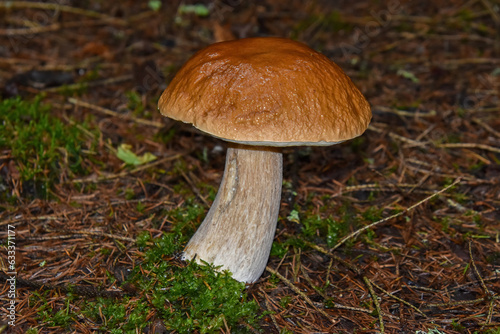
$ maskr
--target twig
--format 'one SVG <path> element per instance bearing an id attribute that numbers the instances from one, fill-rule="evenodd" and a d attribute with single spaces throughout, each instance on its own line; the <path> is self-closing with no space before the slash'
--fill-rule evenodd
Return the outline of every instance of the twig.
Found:
<path id="1" fill-rule="evenodd" d="M 181 170 L 181 174 L 182 176 L 191 188 L 193 191 L 202 201 L 207 207 L 210 207 L 210 203 L 208 202 L 206 198 L 203 197 L 200 191 L 193 181 L 187 176 L 185 172 Z"/>
<path id="2" fill-rule="evenodd" d="M 46 92 L 59 92 L 67 90 L 79 89 L 83 88 L 109 85 L 118 83 L 130 80 L 134 77 L 131 75 L 123 75 L 121 76 L 107 79 L 91 81 L 91 82 L 76 83 L 70 85 L 60 86 L 44 89 L 41 91 Z"/>
<path id="3" fill-rule="evenodd" d="M 415 306 L 408 302 L 398 297 L 387 291 L 375 283 L 373 282 L 371 282 L 372 285 L 383 292 L 390 297 L 411 308 L 415 311 L 422 315 L 423 317 L 428 318 L 426 317 L 428 316 Z"/>
<path id="4" fill-rule="evenodd" d="M 491 323 L 487 324 L 483 323 L 479 323 L 478 325 L 487 327 L 491 327 L 491 328 L 495 327 L 494 329 L 498 330 L 499 327 L 500 329 L 500 322 L 494 322 L 496 323 Z"/>
<path id="5" fill-rule="evenodd" d="M 326 249 L 314 243 L 301 239 L 301 242 L 305 243 L 307 246 L 320 252 L 330 257 L 334 260 L 340 263 L 352 271 L 357 275 L 361 275 L 361 270 L 356 266 L 352 264 L 333 254 L 333 253 Z M 289 238 L 293 238 L 294 236 L 290 234 L 285 232 L 283 235 Z"/>
<path id="6" fill-rule="evenodd" d="M 300 296 L 311 306 L 317 311 L 327 318 L 332 324 L 336 324 L 337 322 L 332 319 L 331 315 L 328 315 L 325 311 L 320 309 L 311 301 L 307 295 L 306 295 L 297 287 L 291 282 L 283 276 L 280 273 L 268 266 L 266 266 L 266 270 L 271 273 L 275 275 L 296 293 Z"/>
<path id="7" fill-rule="evenodd" d="M 370 224 L 354 232 L 340 240 L 330 251 L 332 251 L 338 248 L 348 240 L 358 235 L 362 232 L 372 227 L 387 221 L 405 214 L 438 195 L 446 191 L 460 182 L 461 178 L 457 178 L 453 183 L 433 194 L 420 201 L 399 213 L 390 216 Z"/>
<path id="8" fill-rule="evenodd" d="M 445 143 L 443 144 L 435 144 L 436 147 L 449 148 L 473 148 L 480 149 L 493 152 L 496 153 L 500 153 L 500 148 L 498 148 L 483 144 L 469 143 Z"/>
<path id="9" fill-rule="evenodd" d="M 492 318 L 493 311 L 494 299 L 492 298 L 492 294 L 491 292 L 486 285 L 477 267 L 473 257 L 472 250 L 472 242 L 469 242 L 469 254 L 471 261 L 471 263 L 475 273 L 479 280 L 483 289 L 488 296 L 489 302 L 490 302 L 489 309 L 486 321 L 486 323 L 490 323 Z"/>
<path id="10" fill-rule="evenodd" d="M 404 142 L 413 146 L 423 146 L 427 145 L 427 143 L 418 141 L 399 135 L 390 131 L 386 133 L 392 138 L 399 141 Z M 369 125 L 368 129 L 375 132 L 379 133 L 383 133 L 385 131 L 372 125 Z"/>
<path id="11" fill-rule="evenodd" d="M 127 23 L 124 20 L 106 15 L 101 13 L 89 10 L 63 5 L 56 3 L 43 3 L 39 2 L 17 1 L 10 1 L 6 2 L 0 3 L 0 9 L 42 9 L 47 10 L 60 11 L 80 15 L 110 21 L 116 23 L 123 24 Z"/>
<path id="12" fill-rule="evenodd" d="M 97 140 L 96 136 L 90 131 L 81 125 L 77 123 L 72 119 L 69 118 L 65 116 L 63 116 L 64 120 L 68 122 L 70 124 L 76 127 L 82 132 L 89 138 L 93 140 Z M 113 154 L 116 155 L 117 151 L 112 145 L 105 141 L 102 141 L 103 145 Z"/>
<path id="13" fill-rule="evenodd" d="M 27 28 L 23 28 L 15 29 L 11 28 L 7 29 L 0 29 L 0 36 L 7 36 L 11 37 L 16 36 L 22 36 L 38 34 L 49 32 L 53 32 L 58 30 L 61 29 L 62 25 L 60 24 L 52 24 L 46 26 Z"/>
<path id="14" fill-rule="evenodd" d="M 419 141 L 405 137 L 390 131 L 386 133 L 393 139 L 409 144 L 413 146 L 419 147 L 428 145 L 432 143 L 435 147 L 448 148 L 466 148 L 481 149 L 489 151 L 496 153 L 500 153 L 500 148 L 495 147 L 483 144 L 469 143 L 447 143 L 439 144 L 433 143 L 429 141 L 425 142 Z M 370 130 L 378 133 L 382 133 L 385 131 L 372 125 L 371 125 L 367 128 Z"/>
<path id="15" fill-rule="evenodd" d="M 332 305 L 334 308 L 341 309 L 356 312 L 358 312 L 372 315 L 373 311 L 369 309 L 360 308 L 356 307 L 347 306 L 336 303 L 333 303 L 329 305 Z M 388 316 L 392 318 L 398 318 L 391 315 Z"/>
<path id="16" fill-rule="evenodd" d="M 365 276 L 364 275 L 363 280 L 368 288 L 373 301 L 376 309 L 379 322 L 380 329 L 380 333 L 384 333 L 385 332 L 383 319 L 379 301 L 378 302 L 378 297 L 375 293 L 371 284 L 370 280 Z"/>
<path id="17" fill-rule="evenodd" d="M 16 281 L 16 285 L 20 287 L 26 287 L 33 290 L 59 290 L 62 294 L 71 293 L 79 295 L 90 298 L 100 297 L 109 298 L 120 298 L 126 295 L 133 295 L 134 293 L 126 292 L 119 290 L 102 290 L 100 287 L 80 285 L 71 284 L 65 285 L 52 285 L 40 282 L 35 281 L 30 279 L 23 279 L 15 276 Z M 0 271 L 0 283 L 4 283 L 8 279 L 13 279 L 8 275 L 7 275 L 2 271 Z"/>
<path id="18" fill-rule="evenodd" d="M 47 215 L 32 217 L 25 218 L 25 217 L 20 215 L 12 219 L 8 219 L 3 221 L 0 221 L 0 226 L 3 226 L 9 224 L 14 224 L 23 222 L 27 220 L 65 220 L 68 218 L 55 215 L 53 215 L 47 216 Z M 75 211 L 66 212 L 63 214 L 71 215 L 69 214 L 80 213 L 82 212 L 79 210 L 75 210 Z"/>
<path id="19" fill-rule="evenodd" d="M 473 118 L 472 120 L 481 126 L 486 130 L 494 135 L 499 138 L 500 138 L 500 132 L 497 131 L 487 124 L 478 118 Z"/>
<path id="20" fill-rule="evenodd" d="M 475 108 L 468 111 L 472 113 L 487 112 L 493 112 L 497 113 L 499 109 L 499 106 L 494 106 L 492 107 L 487 107 Z"/>
<path id="21" fill-rule="evenodd" d="M 80 230 L 76 231 L 64 230 L 55 231 L 51 230 L 47 230 L 47 232 L 58 232 L 69 233 L 67 234 L 74 236 L 72 237 L 79 235 L 87 235 L 101 237 L 108 238 L 116 240 L 120 240 L 135 243 L 137 241 L 135 239 L 127 237 L 112 234 L 98 231 L 92 231 Z"/>
<path id="22" fill-rule="evenodd" d="M 394 192 L 397 191 L 401 191 L 404 189 L 412 190 L 419 186 L 418 184 L 396 184 L 392 185 L 368 184 L 361 184 L 363 185 L 347 186 L 342 189 L 342 194 L 347 193 L 359 191 L 390 191 Z M 425 194 L 434 194 L 434 191 L 430 190 L 419 189 L 413 192 L 417 192 Z"/>
<path id="23" fill-rule="evenodd" d="M 109 116 L 130 120 L 140 124 L 151 126 L 158 128 L 164 127 L 164 124 L 160 122 L 157 122 L 144 119 L 138 118 L 134 116 L 125 114 L 121 114 L 110 109 L 86 102 L 73 98 L 69 98 L 67 101 L 75 105 L 94 110 L 100 112 Z"/>
<path id="24" fill-rule="evenodd" d="M 69 30 L 80 27 L 83 25 L 88 28 L 94 26 L 109 25 L 109 21 L 103 20 L 98 21 L 94 20 L 89 20 L 83 21 L 79 20 L 74 22 L 66 22 L 62 24 L 58 23 L 42 26 L 34 24 L 26 24 L 30 28 L 16 28 L 0 29 L 0 36 L 29 36 L 43 33 L 56 31 L 62 29 Z M 55 69 L 58 66 L 65 66 L 63 65 L 55 65 Z M 134 20 L 131 17 L 130 21 Z M 28 60 L 22 60 L 24 62 Z M 51 66 L 45 66 L 46 68 Z"/>
<path id="25" fill-rule="evenodd" d="M 480 0 L 481 2 L 486 8 L 497 25 L 500 24 L 500 17 L 489 2 L 488 0 Z"/>
<path id="26" fill-rule="evenodd" d="M 75 233 L 71 234 L 65 235 L 42 236 L 31 236 L 23 238 L 19 238 L 18 241 L 20 243 L 27 241 L 41 241 L 58 240 L 62 240 L 75 238 Z"/>
<path id="27" fill-rule="evenodd" d="M 264 299 L 266 307 L 269 312 L 274 313 L 274 312 L 271 308 L 271 306 L 268 300 L 267 295 L 261 286 L 259 289 L 262 293 L 262 295 L 261 295 Z M 278 333 L 281 332 L 280 328 L 275 318 L 271 315 L 271 319 L 276 329 L 277 329 Z"/>
<path id="28" fill-rule="evenodd" d="M 86 178 L 74 179 L 70 182 L 75 183 L 84 183 L 91 182 L 104 181 L 122 177 L 124 177 L 130 174 L 133 174 L 146 169 L 151 168 L 159 164 L 172 160 L 178 159 L 182 154 L 178 154 L 173 156 L 154 161 L 136 168 L 129 171 L 125 171 L 117 174 L 113 174 L 102 176 L 91 176 Z"/>
<path id="29" fill-rule="evenodd" d="M 301 264 L 300 266 L 302 275 L 312 288 L 320 295 L 325 299 L 327 298 L 326 294 L 318 287 L 316 286 L 310 277 L 305 268 L 306 267 Z"/>
<path id="30" fill-rule="evenodd" d="M 424 33 L 399 32 L 395 33 L 388 33 L 387 36 L 392 38 L 399 37 L 405 38 L 411 40 L 418 38 L 435 39 L 447 41 L 459 41 L 463 40 L 483 42 L 483 43 L 492 44 L 496 41 L 494 39 L 481 36 L 476 34 L 464 33 L 453 34 L 449 35 L 429 33 Z M 459 65 L 463 63 L 459 60 L 458 62 L 441 61 L 440 64 L 444 66 L 445 65 Z M 429 61 L 424 63 L 428 66 L 436 62 Z M 490 62 L 492 61 L 495 63 L 499 61 L 491 57 Z M 476 59 L 481 59 L 480 57 Z"/>
<path id="31" fill-rule="evenodd" d="M 373 111 L 376 112 L 378 111 L 383 112 L 397 114 L 395 115 L 406 117 L 433 117 L 437 114 L 435 110 L 431 110 L 426 112 L 414 111 L 415 112 L 396 109 L 383 106 L 373 106 Z"/>
<path id="32" fill-rule="evenodd" d="M 479 299 L 469 300 L 460 301 L 445 303 L 425 304 L 426 307 L 450 307 L 466 305 L 475 304 L 482 302 L 483 302 L 487 299 L 485 298 L 477 298 Z M 493 296 L 491 299 L 494 301 L 500 299 L 500 296 Z M 438 291 L 433 291 L 436 292 L 440 292 Z"/>

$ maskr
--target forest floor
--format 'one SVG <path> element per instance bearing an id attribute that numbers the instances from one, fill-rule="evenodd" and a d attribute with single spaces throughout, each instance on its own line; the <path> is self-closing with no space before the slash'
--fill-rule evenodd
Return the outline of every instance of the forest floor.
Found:
<path id="1" fill-rule="evenodd" d="M 500 5 L 493 0 L 447 1 L 300 1 L 296 0 L 128 1 L 58 1 L 44 2 L 0 1 L 0 256 L 2 287 L 0 294 L 0 333 L 452 333 L 500 333 Z M 349 75 L 372 105 L 373 120 L 363 136 L 335 146 L 286 148 L 284 152 L 284 183 L 278 226 L 269 263 L 261 279 L 247 286 L 209 268 L 180 261 L 180 252 L 205 215 L 216 194 L 224 168 L 226 144 L 183 124 L 164 118 L 157 111 L 158 98 L 182 64 L 197 50 L 214 42 L 256 36 L 281 36 L 301 41 L 335 61 Z"/>

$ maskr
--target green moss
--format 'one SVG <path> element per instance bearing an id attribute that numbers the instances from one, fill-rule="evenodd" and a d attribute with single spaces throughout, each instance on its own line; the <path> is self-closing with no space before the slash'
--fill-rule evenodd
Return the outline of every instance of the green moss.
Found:
<path id="1" fill-rule="evenodd" d="M 383 208 L 380 208 L 372 206 L 367 209 L 362 213 L 362 217 L 366 220 L 370 222 L 375 222 L 383 218 L 382 217 Z"/>
<path id="2" fill-rule="evenodd" d="M 285 297 L 281 298 L 280 302 L 280 306 L 285 309 L 287 309 L 289 305 L 292 301 L 292 298 L 289 296 L 283 296 Z"/>
<path id="3" fill-rule="evenodd" d="M 126 96 L 128 100 L 127 106 L 129 110 L 131 110 L 135 116 L 143 116 L 145 108 L 142 102 L 142 98 L 141 97 L 138 93 L 133 91 L 130 91 L 125 93 Z"/>
<path id="4" fill-rule="evenodd" d="M 146 247 L 149 241 L 150 243 L 152 238 L 148 231 L 145 231 L 143 232 L 137 236 L 136 241 L 136 243 L 140 250 L 143 251 Z"/>
<path id="5" fill-rule="evenodd" d="M 303 248 L 307 247 L 306 246 L 304 242 L 298 238 L 296 238 L 292 237 L 281 241 L 274 241 L 271 250 L 271 256 L 273 256 L 281 258 L 285 256 L 287 254 L 290 247 Z"/>
<path id="6" fill-rule="evenodd" d="M 453 320 L 451 324 L 452 328 L 455 330 L 459 332 L 464 332 L 466 328 L 461 324 L 455 320 Z"/>
<path id="7" fill-rule="evenodd" d="M 143 203 L 141 202 L 138 202 L 136 208 L 136 210 L 140 213 L 144 213 L 144 211 L 146 207 L 147 206 Z"/>
<path id="8" fill-rule="evenodd" d="M 171 219 L 174 223 L 172 227 L 172 232 L 187 239 L 194 233 L 197 227 L 201 222 L 206 213 L 205 207 L 201 205 L 196 202 L 194 197 L 189 197 L 186 201 L 185 205 L 181 207 L 175 209 L 169 212 L 168 214 Z"/>
<path id="9" fill-rule="evenodd" d="M 87 93 L 89 89 L 89 85 L 88 82 L 78 82 L 80 83 L 76 83 L 68 85 L 63 85 L 56 89 L 57 92 L 66 97 L 81 96 L 86 93 Z"/>
<path id="10" fill-rule="evenodd" d="M 80 154 L 84 140 L 83 135 L 78 128 L 65 124 L 59 119 L 51 115 L 51 107 L 42 103 L 40 96 L 32 101 L 24 101 L 19 98 L 6 99 L 0 102 L 0 135 L 0 149 L 10 149 L 20 173 L 21 180 L 40 197 L 45 197 L 52 184 L 58 180 L 63 170 L 70 175 L 87 173 Z"/>
<path id="11" fill-rule="evenodd" d="M 212 265 L 199 265 L 193 262 L 184 266 L 175 261 L 173 254 L 177 253 L 182 250 L 181 238 L 177 235 L 170 233 L 152 241 L 147 233 L 142 235 L 138 238 L 138 244 L 142 249 L 147 243 L 153 243 L 146 251 L 142 263 L 134 269 L 129 282 L 141 291 L 142 297 L 134 299 L 126 297 L 119 301 L 109 299 L 99 298 L 95 301 L 87 302 L 84 308 L 84 314 L 98 323 L 100 330 L 115 333 L 134 333 L 142 330 L 148 325 L 147 316 L 153 313 L 163 322 L 168 330 L 184 333 L 197 331 L 201 333 L 218 333 L 227 325 L 235 332 L 246 332 L 246 327 L 239 325 L 245 322 L 257 327 L 257 318 L 258 304 L 253 301 L 248 301 L 245 292 L 245 284 L 233 280 L 229 272 L 218 272 Z"/>
<path id="12" fill-rule="evenodd" d="M 334 220 L 328 219 L 327 222 L 328 223 L 326 240 L 328 247 L 333 247 L 339 242 L 341 238 L 345 236 L 349 230 L 349 224 L 345 221 L 339 222 Z"/>
<path id="13" fill-rule="evenodd" d="M 107 330 L 111 333 L 136 333 L 136 330 L 144 328 L 147 324 L 146 320 L 150 310 L 148 304 L 143 302 L 140 300 L 131 301 L 127 296 L 119 302 L 111 299 L 99 298 L 96 301 L 86 302 L 83 307 L 83 314 L 92 319 L 99 324 L 100 330 Z"/>
<path id="14" fill-rule="evenodd" d="M 450 229 L 450 218 L 446 216 L 441 218 L 434 216 L 433 217 L 434 221 L 438 222 L 441 226 L 442 231 L 446 233 L 448 233 Z"/>
<path id="15" fill-rule="evenodd" d="M 211 202 L 213 202 L 214 201 L 217 194 L 218 188 L 217 188 L 212 185 L 202 182 L 201 182 L 197 184 L 197 186 L 200 190 L 204 197 L 205 195 L 206 197 L 206 199 Z"/>
<path id="16" fill-rule="evenodd" d="M 493 328 L 486 330 L 485 334 L 500 334 L 500 325 L 499 327 Z M 478 331 L 477 333 L 479 333 Z"/>
<path id="17" fill-rule="evenodd" d="M 100 253 L 103 255 L 110 255 L 112 253 L 111 249 L 107 248 L 104 248 L 104 247 L 100 249 Z"/>
<path id="18" fill-rule="evenodd" d="M 64 302 L 64 304 L 59 305 L 56 303 L 49 303 L 47 300 L 48 291 L 41 293 L 35 290 L 30 297 L 30 302 L 37 310 L 37 314 L 36 318 L 39 323 L 50 327 L 54 327 L 56 326 L 69 329 L 74 320 L 78 317 L 71 309 L 70 305 L 74 299 L 70 293 Z"/>
<path id="19" fill-rule="evenodd" d="M 125 199 L 127 200 L 131 200 L 135 198 L 135 193 L 133 189 L 128 187 L 125 190 Z"/>
<path id="20" fill-rule="evenodd" d="M 302 232 L 306 239 L 312 239 L 319 236 L 321 237 L 325 237 L 328 247 L 333 247 L 344 236 L 345 236 L 349 228 L 349 224 L 346 220 L 338 221 L 331 218 L 322 218 L 318 215 L 307 217 L 302 220 Z"/>
<path id="21" fill-rule="evenodd" d="M 219 333 L 228 326 L 232 333 L 246 333 L 250 331 L 245 324 L 258 329 L 259 306 L 255 301 L 249 300 L 245 292 L 245 284 L 234 280 L 229 272 L 218 272 L 214 266 L 180 262 L 175 257 L 183 248 L 183 236 L 174 233 L 164 234 L 161 238 L 153 239 L 146 231 L 138 237 L 137 244 L 142 251 L 142 262 L 135 268 L 125 283 L 135 288 L 136 292 L 133 296 L 124 295 L 113 299 L 99 297 L 94 299 L 77 297 L 69 292 L 63 303 L 48 302 L 48 291 L 43 293 L 34 292 L 29 301 L 37 310 L 37 319 L 41 325 L 50 327 L 55 326 L 70 329 L 82 314 L 94 323 L 99 332 L 114 333 L 130 333 L 145 332 L 152 323 L 152 319 L 157 319 L 163 323 L 168 330 L 178 333 Z M 108 272 L 108 278 L 112 283 L 116 279 Z M 73 310 L 82 310 L 80 315 Z"/>
<path id="22" fill-rule="evenodd" d="M 465 22 L 469 22 L 474 20 L 474 13 L 470 10 L 466 8 L 463 8 L 465 9 L 461 9 L 457 14 L 457 17 L 464 21 Z"/>

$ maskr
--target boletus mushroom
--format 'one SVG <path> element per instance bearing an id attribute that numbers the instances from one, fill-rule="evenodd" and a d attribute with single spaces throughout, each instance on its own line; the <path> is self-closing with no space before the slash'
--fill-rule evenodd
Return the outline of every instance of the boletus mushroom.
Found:
<path id="1" fill-rule="evenodd" d="M 159 102 L 159 110 L 166 117 L 192 124 L 203 132 L 228 142 L 225 170 L 218 193 L 206 217 L 184 250 L 183 259 L 203 260 L 230 271 L 236 280 L 250 283 L 256 281 L 264 271 L 272 245 L 279 213 L 282 181 L 282 158 L 281 147 L 311 145 L 332 145 L 359 136 L 366 130 L 371 118 L 371 111 L 368 103 L 346 74 L 334 63 L 325 56 L 298 42 L 281 38 L 249 38 L 213 44 L 197 52 L 181 68 L 161 96 Z"/>

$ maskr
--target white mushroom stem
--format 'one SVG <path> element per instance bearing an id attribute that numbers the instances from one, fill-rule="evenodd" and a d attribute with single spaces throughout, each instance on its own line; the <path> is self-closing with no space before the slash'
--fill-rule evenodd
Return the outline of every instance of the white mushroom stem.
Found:
<path id="1" fill-rule="evenodd" d="M 205 219 L 184 250 L 183 259 L 191 259 L 202 260 L 228 270 L 233 274 L 233 278 L 242 282 L 255 282 L 262 274 L 265 269 L 269 256 L 274 236 L 279 213 L 282 181 L 282 153 L 274 148 L 231 145 L 228 149 L 227 153 L 225 170 L 218 193 Z"/>

